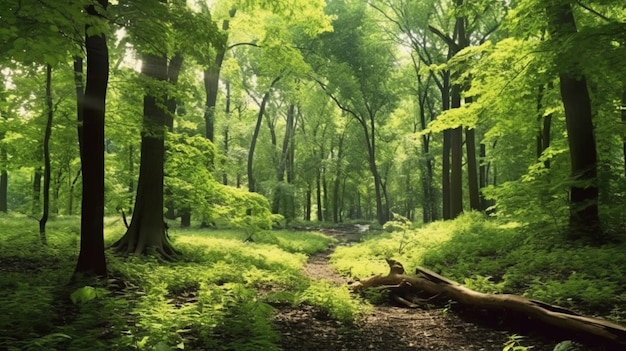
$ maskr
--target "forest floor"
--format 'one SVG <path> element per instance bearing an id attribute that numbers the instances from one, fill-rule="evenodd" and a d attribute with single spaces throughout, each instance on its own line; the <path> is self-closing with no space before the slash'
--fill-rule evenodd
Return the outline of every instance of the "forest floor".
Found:
<path id="1" fill-rule="evenodd" d="M 331 319 L 313 308 L 305 307 L 278 306 L 278 311 L 273 322 L 281 335 L 280 347 L 284 350 L 318 351 L 345 350 L 355 351 L 364 350 L 392 350 L 397 351 L 444 350 L 501 351 L 514 332 L 495 325 L 490 326 L 475 320 L 470 323 L 471 316 L 462 316 L 443 307 L 420 308 L 412 309 L 389 304 L 374 306 L 374 311 L 352 325 L 346 325 Z M 304 268 L 306 274 L 315 279 L 324 279 L 336 285 L 347 284 L 348 280 L 333 270 L 329 263 L 329 258 L 333 251 L 331 249 L 325 252 L 312 255 Z M 552 350 L 557 341 L 537 335 L 530 335 L 522 338 L 517 345 L 533 346 L 532 350 Z M 332 230 L 323 232 L 338 239 L 341 245 L 359 238 L 357 231 L 352 232 Z"/>

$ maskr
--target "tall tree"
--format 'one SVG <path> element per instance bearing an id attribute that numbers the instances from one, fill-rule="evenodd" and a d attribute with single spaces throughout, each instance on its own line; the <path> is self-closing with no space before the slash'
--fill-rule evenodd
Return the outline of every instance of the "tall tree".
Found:
<path id="1" fill-rule="evenodd" d="M 85 29 L 85 40 L 87 68 L 85 90 L 84 94 L 82 134 L 79 139 L 83 139 L 81 157 L 83 179 L 81 213 L 81 233 L 80 252 L 73 276 L 84 275 L 107 276 L 107 271 L 104 244 L 104 179 L 105 171 L 104 164 L 105 142 L 104 135 L 105 125 L 106 97 L 109 73 L 109 59 L 107 42 L 105 34 L 97 30 L 104 20 L 103 15 L 107 8 L 108 0 L 98 0 L 97 4 L 87 6 L 87 12 L 92 19 L 91 25 L 87 25 Z"/>
<path id="2" fill-rule="evenodd" d="M 603 237 L 598 208 L 597 159 L 596 144 L 592 119 L 591 101 L 585 75 L 575 57 L 560 57 L 574 63 L 574 70 L 570 67 L 561 67 L 559 72 L 561 96 L 565 110 L 567 132 L 571 164 L 571 172 L 574 182 L 570 189 L 569 237 L 573 239 L 580 238 L 587 238 L 597 241 L 602 241 Z M 571 5 L 567 3 L 551 1 L 546 4 L 546 9 L 549 25 L 549 31 L 554 41 L 554 45 L 561 45 L 577 32 L 576 23 Z"/>
<path id="3" fill-rule="evenodd" d="M 43 149 L 44 168 L 43 171 L 43 211 L 41 219 L 39 221 L 39 231 L 40 239 L 43 244 L 47 244 L 46 229 L 46 225 L 48 220 L 50 203 L 50 189 L 51 171 L 50 148 L 50 140 L 52 132 L 53 114 L 54 116 L 52 93 L 52 66 L 48 63 L 46 66 L 46 90 L 45 94 L 46 106 L 46 125 L 44 130 Z"/>

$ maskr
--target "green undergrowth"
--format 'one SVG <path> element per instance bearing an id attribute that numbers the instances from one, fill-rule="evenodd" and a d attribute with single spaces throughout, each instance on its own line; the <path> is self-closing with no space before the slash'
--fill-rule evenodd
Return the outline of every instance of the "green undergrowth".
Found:
<path id="1" fill-rule="evenodd" d="M 511 293 L 523 295 L 594 315 L 601 315 L 619 322 L 626 321 L 626 261 L 626 244 L 612 244 L 598 247 L 566 242 L 560 233 L 548 232 L 544 229 L 488 219 L 478 213 L 468 213 L 453 221 L 437 222 L 415 229 L 396 224 L 392 232 L 371 236 L 362 242 L 349 247 L 338 247 L 330 261 L 340 272 L 355 277 L 365 277 L 375 274 L 386 274 L 389 270 L 384 258 L 392 258 L 401 262 L 410 274 L 418 266 L 426 267 L 476 290 L 491 293 Z"/>
<path id="2" fill-rule="evenodd" d="M 160 261 L 153 257 L 120 257 L 107 252 L 110 276 L 106 281 L 68 284 L 78 252 L 78 218 L 56 219 L 49 224 L 48 247 L 39 243 L 36 222 L 23 217 L 0 215 L 0 315 L 0 349 L 15 350 L 267 350 L 277 350 L 279 337 L 270 321 L 278 306 L 312 305 L 327 316 L 349 324 L 368 308 L 366 304 L 350 296 L 345 287 L 335 287 L 323 281 L 312 281 L 304 276 L 301 269 L 309 254 L 325 250 L 334 240 L 319 234 L 299 231 L 275 231 L 255 234 L 251 241 L 243 242 L 248 234 L 233 230 L 169 230 L 174 246 L 181 251 L 180 260 L 173 263 Z M 106 241 L 109 245 L 125 231 L 123 225 L 117 219 L 106 219 Z"/>

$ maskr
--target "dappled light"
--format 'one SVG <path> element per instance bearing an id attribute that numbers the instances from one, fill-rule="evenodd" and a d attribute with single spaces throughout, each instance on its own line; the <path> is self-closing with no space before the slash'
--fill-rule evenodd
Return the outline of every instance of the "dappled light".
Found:
<path id="1" fill-rule="evenodd" d="M 0 350 L 88 350 L 343 351 L 347 350 L 626 351 L 626 9 L 622 1 L 548 0 L 189 0 L 2 0 L 0 10 Z"/>

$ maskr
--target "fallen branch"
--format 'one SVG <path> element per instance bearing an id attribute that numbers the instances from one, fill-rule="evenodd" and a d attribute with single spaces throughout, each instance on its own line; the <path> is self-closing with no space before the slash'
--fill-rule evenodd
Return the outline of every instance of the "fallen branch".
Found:
<path id="1" fill-rule="evenodd" d="M 488 294 L 475 291 L 425 268 L 417 267 L 415 275 L 405 274 L 402 264 L 392 260 L 386 260 L 391 270 L 386 276 L 378 275 L 351 283 L 350 288 L 354 291 L 361 291 L 368 288 L 385 287 L 390 289 L 396 300 L 410 307 L 415 307 L 416 298 L 406 298 L 410 293 L 414 296 L 439 296 L 454 300 L 462 304 L 482 309 L 512 311 L 567 332 L 575 336 L 579 339 L 589 339 L 598 340 L 613 346 L 622 348 L 626 346 L 626 327 L 601 319 L 582 316 L 564 308 L 539 301 L 512 294 Z"/>

